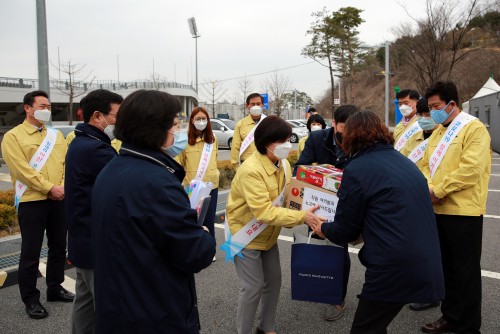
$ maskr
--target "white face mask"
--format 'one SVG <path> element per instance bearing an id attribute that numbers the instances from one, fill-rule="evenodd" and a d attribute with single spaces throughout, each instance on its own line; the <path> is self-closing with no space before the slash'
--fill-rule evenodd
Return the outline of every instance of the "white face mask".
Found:
<path id="1" fill-rule="evenodd" d="M 35 110 L 34 114 L 34 118 L 40 122 L 43 123 L 45 123 L 49 121 L 51 116 L 51 112 L 49 110 L 45 109 L 41 110 Z"/>
<path id="2" fill-rule="evenodd" d="M 315 131 L 322 130 L 322 126 L 318 125 L 314 125 L 312 126 L 311 127 L 311 132 Z"/>
<path id="3" fill-rule="evenodd" d="M 102 115 L 104 120 L 106 124 L 106 126 L 107 127 L 103 128 L 103 132 L 109 137 L 111 141 L 115 139 L 114 132 L 115 125 L 111 125 L 107 123 L 106 119 L 105 119 L 103 114 L 100 115 Z M 101 127 L 102 129 L 102 126 Z"/>
<path id="4" fill-rule="evenodd" d="M 262 113 L 262 107 L 258 106 L 252 106 L 249 111 L 251 115 L 256 116 L 260 116 Z"/>
<path id="5" fill-rule="evenodd" d="M 405 105 L 403 105 L 399 107 L 399 109 L 402 115 L 406 117 L 410 115 L 412 113 L 413 109 L 411 106 Z"/>
<path id="6" fill-rule="evenodd" d="M 207 121 L 196 121 L 198 122 L 194 122 L 194 125 L 197 130 L 203 131 L 206 127 L 208 123 Z"/>
<path id="7" fill-rule="evenodd" d="M 292 148 L 292 144 L 288 141 L 281 144 L 276 145 L 273 152 L 276 158 L 280 159 L 284 159 L 287 158 Z"/>

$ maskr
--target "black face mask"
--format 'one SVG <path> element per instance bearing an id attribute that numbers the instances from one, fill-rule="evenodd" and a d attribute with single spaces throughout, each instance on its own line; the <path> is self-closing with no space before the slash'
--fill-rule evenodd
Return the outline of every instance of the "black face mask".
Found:
<path id="1" fill-rule="evenodd" d="M 335 137 L 338 143 L 341 144 L 342 144 L 343 137 L 341 133 L 337 132 L 335 132 Z"/>

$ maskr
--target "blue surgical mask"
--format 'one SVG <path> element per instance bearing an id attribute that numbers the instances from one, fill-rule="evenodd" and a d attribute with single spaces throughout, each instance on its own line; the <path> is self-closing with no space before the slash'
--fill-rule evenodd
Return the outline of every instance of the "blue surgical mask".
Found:
<path id="1" fill-rule="evenodd" d="M 178 155 L 186 148 L 188 141 L 188 139 L 186 131 L 177 131 L 173 133 L 174 135 L 174 142 L 171 146 L 164 148 L 166 147 L 161 147 L 162 151 L 166 154 L 173 158 L 174 158 Z"/>
<path id="2" fill-rule="evenodd" d="M 432 117 L 418 117 L 417 120 L 420 127 L 425 131 L 429 131 L 433 129 L 436 125 Z"/>
<path id="3" fill-rule="evenodd" d="M 445 107 L 441 109 L 431 110 L 430 113 L 433 120 L 438 124 L 443 124 L 449 117 L 454 111 L 454 106 L 449 115 L 445 110 L 452 101 L 450 101 Z"/>

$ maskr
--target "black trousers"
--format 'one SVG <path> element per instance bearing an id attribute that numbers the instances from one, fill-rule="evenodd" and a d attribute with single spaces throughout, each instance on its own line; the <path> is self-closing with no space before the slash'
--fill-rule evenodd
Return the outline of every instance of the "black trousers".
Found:
<path id="1" fill-rule="evenodd" d="M 365 300 L 360 298 L 351 329 L 350 334 L 386 334 L 388 326 L 404 306 L 404 304 L 400 304 L 377 302 Z"/>
<path id="2" fill-rule="evenodd" d="M 480 333 L 481 321 L 482 288 L 481 277 L 481 269 L 480 265 L 482 248 L 483 216 L 460 216 L 436 214 L 441 249 L 442 261 L 445 284 L 445 298 L 442 302 L 441 309 L 444 318 L 457 326 L 459 333 Z"/>
<path id="3" fill-rule="evenodd" d="M 48 291 L 55 291 L 59 289 L 61 284 L 64 280 L 64 270 L 66 255 L 66 237 L 67 233 L 65 221 L 64 206 L 64 201 L 41 200 L 41 201 L 23 202 L 19 204 L 18 217 L 22 240 L 21 251 L 18 274 L 19 286 L 21 297 L 24 303 L 29 303 L 38 302 L 40 298 L 40 291 L 36 288 L 39 260 L 45 230 L 47 235 L 48 257 L 46 276 Z"/>

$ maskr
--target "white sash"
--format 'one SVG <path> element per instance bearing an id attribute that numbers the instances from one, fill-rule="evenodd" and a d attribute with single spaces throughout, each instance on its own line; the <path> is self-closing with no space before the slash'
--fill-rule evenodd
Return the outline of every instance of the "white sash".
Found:
<path id="1" fill-rule="evenodd" d="M 266 115 L 262 114 L 261 113 L 261 117 L 259 123 L 258 122 L 245 138 L 240 148 L 239 155 L 239 164 L 241 164 L 241 156 L 246 149 L 253 143 L 254 139 L 254 134 L 255 130 L 262 120 L 267 117 Z"/>
<path id="2" fill-rule="evenodd" d="M 419 125 L 416 121 L 409 129 L 408 128 L 406 132 L 402 134 L 398 140 L 395 145 L 395 149 L 398 151 L 402 151 L 401 150 L 405 145 L 410 138 L 414 135 L 422 130 Z"/>
<path id="3" fill-rule="evenodd" d="M 57 132 L 55 129 L 47 127 L 47 133 L 45 137 L 41 143 L 39 147 L 31 159 L 29 165 L 39 172 L 45 164 L 50 156 L 51 152 L 55 145 L 57 138 Z M 18 208 L 21 198 L 24 193 L 28 187 L 18 180 L 16 180 L 15 187 L 15 205 L 16 209 Z"/>
<path id="4" fill-rule="evenodd" d="M 226 242 L 220 248 L 226 252 L 226 261 L 233 261 L 234 256 L 239 255 L 242 259 L 241 250 L 244 248 L 264 230 L 268 225 L 258 221 L 254 217 L 242 228 L 235 234 L 231 236 L 227 220 L 224 226 Z M 272 206 L 277 207 L 282 207 L 284 203 L 286 186 L 288 178 L 285 162 L 285 158 L 281 161 L 285 174 L 285 183 L 282 192 L 272 201 Z"/>
<path id="5" fill-rule="evenodd" d="M 426 149 L 428 145 L 429 138 L 428 138 L 422 142 L 416 147 L 412 150 L 408 156 L 409 159 L 415 164 L 422 158 Z"/>
<path id="6" fill-rule="evenodd" d="M 203 179 L 205 175 L 208 168 L 214 144 L 210 144 L 205 142 L 197 171 L 195 179 L 198 180 L 203 181 Z"/>
<path id="7" fill-rule="evenodd" d="M 460 112 L 448 127 L 447 131 L 438 144 L 436 148 L 432 154 L 429 160 L 429 165 L 431 180 L 452 142 L 464 126 L 477 117 L 473 116 L 464 112 Z"/>

